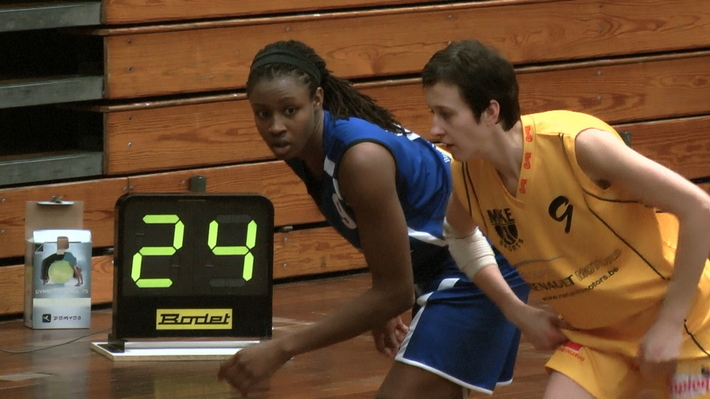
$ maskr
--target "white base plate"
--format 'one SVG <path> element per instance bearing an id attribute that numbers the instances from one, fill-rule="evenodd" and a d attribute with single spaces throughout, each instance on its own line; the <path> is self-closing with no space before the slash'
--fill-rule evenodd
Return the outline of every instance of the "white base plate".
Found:
<path id="1" fill-rule="evenodd" d="M 139 342 L 126 342 L 123 350 L 110 345 L 106 342 L 92 342 L 91 346 L 94 351 L 114 361 L 168 361 L 191 360 L 226 360 L 244 347 L 258 343 L 258 339 L 248 341 L 161 341 Z"/>

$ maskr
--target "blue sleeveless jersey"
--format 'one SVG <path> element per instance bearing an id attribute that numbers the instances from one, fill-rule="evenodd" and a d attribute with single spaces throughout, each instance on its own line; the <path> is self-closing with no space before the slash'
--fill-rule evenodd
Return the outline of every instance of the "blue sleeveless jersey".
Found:
<path id="1" fill-rule="evenodd" d="M 354 117 L 334 120 L 329 111 L 325 111 L 323 141 L 325 157 L 323 182 L 319 184 L 310 177 L 303 162 L 295 159 L 287 161 L 290 167 L 304 180 L 309 192 L 328 222 L 332 226 L 355 247 L 361 248 L 356 219 L 351 209 L 341 196 L 337 181 L 339 163 L 343 155 L 351 146 L 365 141 L 378 143 L 389 150 L 396 163 L 396 187 L 407 222 L 415 282 L 425 282 L 442 272 L 450 257 L 443 237 L 442 226 L 447 204 L 452 188 L 450 165 L 451 159 L 428 141 L 413 133 L 401 134 L 389 132 L 370 122 Z"/>

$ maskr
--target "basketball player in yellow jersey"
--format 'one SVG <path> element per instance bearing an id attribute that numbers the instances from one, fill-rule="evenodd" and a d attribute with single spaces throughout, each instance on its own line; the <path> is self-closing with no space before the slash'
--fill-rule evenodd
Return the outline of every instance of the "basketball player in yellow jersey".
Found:
<path id="1" fill-rule="evenodd" d="M 477 257 L 484 250 L 474 237 L 482 231 L 520 273 L 535 294 L 544 300 L 567 324 L 555 323 L 551 317 L 542 318 L 503 287 L 481 287 L 538 348 L 557 347 L 547 365 L 550 375 L 544 399 L 710 398 L 710 197 L 694 184 L 627 147 L 611 126 L 589 115 L 563 110 L 520 116 L 518 86 L 512 65 L 498 53 L 476 41 L 455 42 L 434 55 L 422 71 L 426 100 L 433 113 L 432 132 L 453 156 L 454 191 L 447 213 L 447 240 L 452 254 L 463 271 L 485 273 L 489 268 L 478 268 Z"/>

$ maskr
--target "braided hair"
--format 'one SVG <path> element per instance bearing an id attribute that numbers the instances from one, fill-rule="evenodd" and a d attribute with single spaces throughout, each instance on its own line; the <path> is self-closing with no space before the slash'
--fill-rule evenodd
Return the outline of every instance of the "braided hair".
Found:
<path id="1" fill-rule="evenodd" d="M 270 80 L 285 76 L 291 76 L 300 83 L 308 87 L 310 96 L 315 95 L 317 87 L 322 87 L 324 92 L 324 99 L 323 108 L 329 111 L 335 119 L 347 119 L 351 117 L 357 117 L 375 124 L 386 130 L 399 133 L 404 132 L 404 128 L 388 110 L 376 104 L 372 98 L 359 92 L 349 81 L 334 76 L 327 68 L 325 60 L 321 57 L 309 46 L 299 41 L 290 40 L 271 43 L 257 53 L 252 64 L 246 85 L 247 97 L 252 92 L 255 84 L 265 79 Z M 266 55 L 285 54 L 280 61 L 278 55 L 266 60 Z"/>

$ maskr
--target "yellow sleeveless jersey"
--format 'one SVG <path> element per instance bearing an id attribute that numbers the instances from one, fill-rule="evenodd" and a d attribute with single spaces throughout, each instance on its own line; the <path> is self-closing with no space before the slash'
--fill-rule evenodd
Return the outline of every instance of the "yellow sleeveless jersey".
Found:
<path id="1" fill-rule="evenodd" d="M 511 197 L 491 164 L 480 159 L 463 163 L 456 161 L 452 164 L 455 193 L 490 240 L 515 267 L 537 296 L 541 298 L 577 329 L 597 332 L 591 335 L 607 337 L 599 340 L 582 333 L 569 333 L 570 338 L 580 343 L 635 355 L 636 345 L 620 345 L 617 340 L 645 334 L 653 321 L 665 294 L 668 281 L 672 274 L 677 236 L 677 220 L 671 214 L 659 214 L 655 210 L 628 198 L 621 189 L 613 185 L 605 189 L 599 187 L 584 174 L 576 162 L 574 140 L 578 133 L 591 127 L 616 133 L 612 127 L 592 116 L 568 111 L 552 111 L 522 116 L 524 140 L 523 160 L 516 195 Z M 710 287 L 707 264 L 693 311 L 697 316 L 690 324 L 692 329 L 701 330 L 709 323 L 707 307 Z M 688 348 L 688 355 L 693 356 L 698 350 Z"/>

